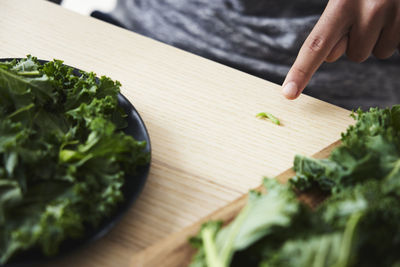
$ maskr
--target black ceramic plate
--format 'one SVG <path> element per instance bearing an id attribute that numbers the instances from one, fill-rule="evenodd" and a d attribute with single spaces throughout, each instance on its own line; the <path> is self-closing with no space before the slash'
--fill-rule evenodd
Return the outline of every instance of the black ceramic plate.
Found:
<path id="1" fill-rule="evenodd" d="M 59 249 L 59 254 L 50 258 L 43 255 L 39 249 L 35 248 L 18 254 L 5 265 L 0 265 L 4 267 L 19 266 L 31 266 L 32 264 L 44 262 L 53 259 L 62 257 L 99 239 L 108 233 L 117 223 L 121 219 L 123 215 L 131 206 L 140 194 L 147 179 L 150 167 L 150 161 L 149 163 L 139 168 L 134 176 L 127 176 L 122 189 L 124 197 L 124 201 L 118 205 L 112 215 L 104 219 L 102 223 L 96 228 L 87 228 L 85 236 L 76 240 L 65 240 L 61 245 Z M 128 116 L 127 118 L 128 126 L 124 131 L 127 134 L 138 140 L 147 142 L 146 152 L 151 153 L 150 138 L 144 123 L 136 109 L 133 106 L 122 94 L 118 94 L 118 99 L 119 105 L 124 109 Z M 11 61 L 13 58 L 7 58 L 5 59 L 0 59 L 0 61 Z M 48 61 L 38 60 L 43 64 Z M 75 68 L 77 75 L 79 70 Z"/>

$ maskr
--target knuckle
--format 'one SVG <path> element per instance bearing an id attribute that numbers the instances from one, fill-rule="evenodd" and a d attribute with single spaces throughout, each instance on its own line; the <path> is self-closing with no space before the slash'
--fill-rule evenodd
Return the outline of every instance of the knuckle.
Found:
<path id="1" fill-rule="evenodd" d="M 359 5 L 355 5 L 353 0 L 329 0 L 328 5 L 330 4 L 332 12 L 330 13 L 332 17 L 333 20 L 337 21 L 338 15 L 340 18 L 340 24 L 345 28 L 341 29 L 346 32 L 350 26 L 357 20 L 357 16 L 354 15 L 360 12 L 356 9 L 359 8 Z"/>
<path id="2" fill-rule="evenodd" d="M 325 60 L 325 62 L 330 63 L 332 63 L 336 61 L 337 59 L 333 57 L 329 57 L 329 55 Z"/>
<path id="3" fill-rule="evenodd" d="M 393 22 L 391 26 L 395 29 L 397 30 L 393 31 L 399 33 L 400 31 L 400 3 L 399 6 L 398 11 L 397 11 L 393 20 Z"/>
<path id="4" fill-rule="evenodd" d="M 336 9 L 342 10 L 346 10 L 349 9 L 349 5 L 351 5 L 351 1 L 345 0 L 335 0 L 331 1 L 333 5 L 334 5 Z"/>
<path id="5" fill-rule="evenodd" d="M 318 52 L 322 50 L 324 43 L 325 42 L 323 37 L 319 36 L 312 36 L 307 46 L 309 50 L 313 52 Z"/>
<path id="6" fill-rule="evenodd" d="M 373 54 L 376 58 L 381 59 L 386 59 L 392 56 L 394 52 L 394 50 L 392 51 L 381 49 L 378 48 L 373 50 Z"/>
<path id="7" fill-rule="evenodd" d="M 330 63 L 336 61 L 338 57 L 337 54 L 337 52 L 335 51 L 331 51 L 331 53 L 325 58 L 325 62 L 329 62 Z"/>
<path id="8" fill-rule="evenodd" d="M 325 60 L 326 62 L 331 63 L 337 61 L 339 59 L 341 55 L 337 54 L 332 54 L 334 55 L 329 55 Z"/>
<path id="9" fill-rule="evenodd" d="M 366 60 L 369 56 L 368 54 L 360 52 L 356 51 L 358 52 L 348 52 L 347 55 L 348 59 L 354 62 L 360 63 Z"/>
<path id="10" fill-rule="evenodd" d="M 366 10 L 371 17 L 376 17 L 382 15 L 382 11 L 383 13 L 385 9 L 385 5 L 387 1 L 381 0 L 368 0 L 366 4 Z"/>
<path id="11" fill-rule="evenodd" d="M 378 59 L 386 59 L 390 58 L 393 54 L 394 52 L 392 53 L 384 53 L 378 54 L 374 53 L 373 55 Z"/>

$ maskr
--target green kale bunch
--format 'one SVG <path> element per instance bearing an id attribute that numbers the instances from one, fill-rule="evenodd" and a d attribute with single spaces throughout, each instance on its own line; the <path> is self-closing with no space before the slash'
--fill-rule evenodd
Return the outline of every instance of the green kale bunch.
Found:
<path id="1" fill-rule="evenodd" d="M 341 146 L 334 150 L 328 159 L 314 159 L 297 155 L 293 163 L 296 174 L 286 186 L 269 179 L 264 180 L 267 194 L 251 193 L 248 204 L 240 213 L 233 222 L 226 227 L 221 227 L 221 222 L 209 222 L 204 224 L 199 234 L 191 239 L 191 244 L 199 249 L 191 265 L 200 267 L 249 266 L 271 267 L 276 266 L 313 266 L 318 267 L 371 266 L 400 266 L 400 180 L 400 106 L 395 106 L 391 109 L 382 109 L 374 108 L 367 112 L 358 111 L 353 117 L 358 121 L 343 134 Z M 315 192 L 315 190 L 326 193 L 327 199 L 314 210 L 297 200 L 295 195 L 300 192 Z"/>
<path id="2" fill-rule="evenodd" d="M 57 253 L 60 243 L 67 238 L 78 238 L 84 236 L 86 226 L 95 227 L 114 210 L 117 204 L 123 200 L 122 188 L 126 174 L 134 174 L 137 167 L 146 164 L 149 160 L 149 155 L 145 152 L 146 142 L 136 140 L 120 131 L 127 125 L 124 111 L 118 105 L 117 96 L 120 84 L 106 77 L 97 78 L 94 73 L 74 73 L 73 69 L 56 60 L 41 65 L 36 58 L 29 56 L 25 59 L 6 62 L 0 62 L 0 264 L 7 262 L 15 253 L 34 247 L 41 247 L 44 254 L 49 255 Z"/>

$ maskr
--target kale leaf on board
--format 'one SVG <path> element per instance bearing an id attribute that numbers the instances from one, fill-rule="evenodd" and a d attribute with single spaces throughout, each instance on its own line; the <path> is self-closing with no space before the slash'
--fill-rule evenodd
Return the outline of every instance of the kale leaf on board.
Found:
<path id="1" fill-rule="evenodd" d="M 360 110 L 353 116 L 357 121 L 355 125 L 349 127 L 346 133 L 342 134 L 342 145 L 334 150 L 328 159 L 314 159 L 297 155 L 293 163 L 296 174 L 287 185 L 281 185 L 267 178 L 264 184 L 267 192 L 265 195 L 252 193 L 248 203 L 234 220 L 227 227 L 221 227 L 221 222 L 209 222 L 204 224 L 198 235 L 190 240 L 198 250 L 190 266 L 224 267 L 229 266 L 259 266 L 263 267 L 280 266 L 332 266 L 336 267 L 353 266 L 400 266 L 400 184 L 400 105 L 388 109 L 371 108 L 367 113 Z M 294 195 L 298 192 L 306 192 L 310 189 L 317 189 L 326 193 L 327 199 L 314 210 L 295 199 Z M 288 213 L 290 206 L 293 211 Z M 258 207 L 256 212 L 253 207 Z"/>
<path id="2" fill-rule="evenodd" d="M 59 243 L 68 238 L 78 238 L 82 236 L 87 225 L 97 226 L 103 218 L 109 216 L 118 203 L 123 200 L 122 188 L 126 174 L 134 174 L 137 167 L 148 162 L 149 156 L 145 151 L 146 142 L 137 141 L 119 130 L 126 127 L 125 114 L 118 104 L 117 100 L 120 84 L 104 76 L 96 79 L 95 74 L 83 72 L 79 76 L 69 67 L 64 65 L 58 59 L 41 65 L 35 57 L 29 56 L 23 60 L 7 62 L 0 62 L 0 264 L 7 262 L 16 253 L 35 246 L 41 248 L 44 254 L 52 255 L 58 252 Z"/>

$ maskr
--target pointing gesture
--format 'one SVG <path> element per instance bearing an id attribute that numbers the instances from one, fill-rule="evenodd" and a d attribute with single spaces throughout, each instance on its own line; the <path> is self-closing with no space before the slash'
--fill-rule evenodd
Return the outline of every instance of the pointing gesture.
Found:
<path id="1" fill-rule="evenodd" d="M 371 53 L 380 59 L 389 58 L 400 46 L 400 0 L 330 0 L 319 20 L 302 46 L 297 57 L 286 78 L 283 84 L 283 94 L 289 99 L 296 99 L 304 89 L 315 72 L 324 61 L 333 62 L 346 53 L 348 58 L 353 61 L 361 62 L 367 59 Z"/>

